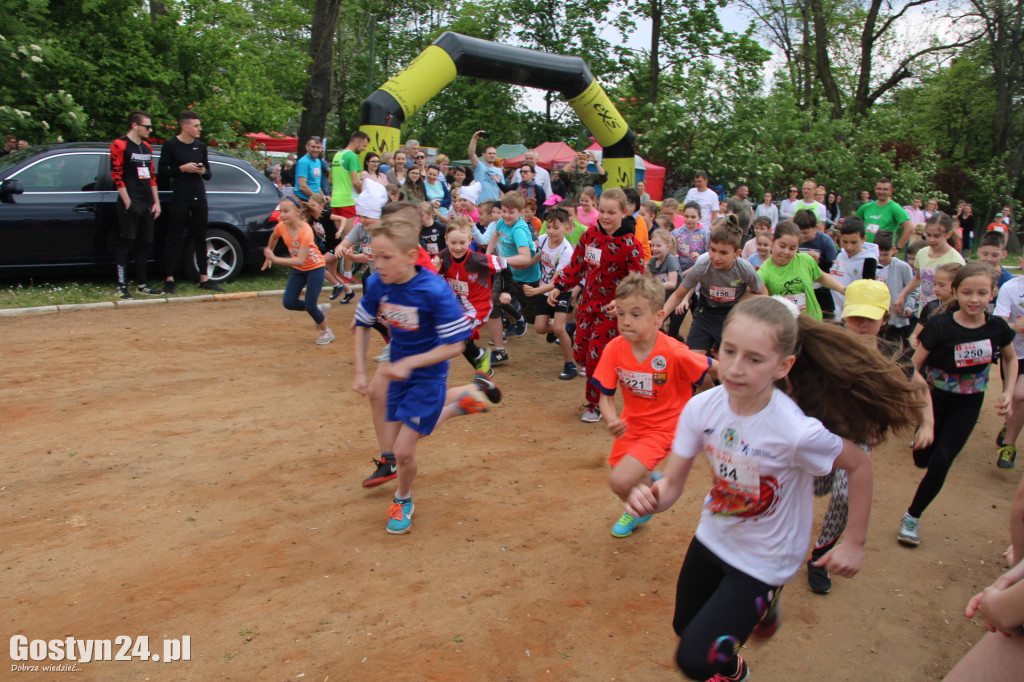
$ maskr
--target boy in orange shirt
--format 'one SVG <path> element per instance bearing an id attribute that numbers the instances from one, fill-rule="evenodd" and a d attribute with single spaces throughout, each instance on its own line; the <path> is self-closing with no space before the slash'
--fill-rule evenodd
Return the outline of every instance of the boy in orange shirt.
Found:
<path id="1" fill-rule="evenodd" d="M 665 291 L 663 284 L 650 276 L 634 273 L 621 280 L 616 289 L 614 305 L 619 334 L 605 347 L 591 381 L 600 392 L 599 405 L 608 428 L 616 438 L 608 461 L 613 466 L 608 480 L 612 491 L 625 501 L 633 487 L 642 482 L 652 482 L 661 476 L 653 469 L 670 451 L 680 413 L 692 394 L 692 384 L 702 382 L 706 373 L 716 374 L 715 361 L 705 355 L 692 352 L 686 345 L 659 331 L 665 315 L 663 310 Z M 646 523 L 651 516 L 637 518 L 625 512 L 612 528 L 612 535 L 619 538 L 629 536 L 636 526 Z M 617 384 L 623 387 L 623 412 L 617 413 L 614 396 Z"/>

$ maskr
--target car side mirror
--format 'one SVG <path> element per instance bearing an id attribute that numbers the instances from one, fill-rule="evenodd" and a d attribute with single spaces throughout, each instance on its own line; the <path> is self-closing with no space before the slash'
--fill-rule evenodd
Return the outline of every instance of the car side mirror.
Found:
<path id="1" fill-rule="evenodd" d="M 24 186 L 20 180 L 13 178 L 9 178 L 0 183 L 0 202 L 9 203 L 13 203 L 11 196 L 24 193 Z"/>

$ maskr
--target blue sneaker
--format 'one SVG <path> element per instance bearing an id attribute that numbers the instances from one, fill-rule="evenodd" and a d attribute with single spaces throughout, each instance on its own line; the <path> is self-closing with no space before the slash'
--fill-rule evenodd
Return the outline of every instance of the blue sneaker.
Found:
<path id="1" fill-rule="evenodd" d="M 613 527 L 611 533 L 613 537 L 621 538 L 630 536 L 637 526 L 644 524 L 651 519 L 651 514 L 640 518 L 635 518 L 628 513 L 623 513 L 620 518 Z"/>
<path id="2" fill-rule="evenodd" d="M 411 518 L 414 511 L 414 505 L 411 498 L 403 501 L 395 499 L 388 513 L 388 521 L 386 529 L 388 533 L 395 534 L 404 534 L 410 532 Z"/>

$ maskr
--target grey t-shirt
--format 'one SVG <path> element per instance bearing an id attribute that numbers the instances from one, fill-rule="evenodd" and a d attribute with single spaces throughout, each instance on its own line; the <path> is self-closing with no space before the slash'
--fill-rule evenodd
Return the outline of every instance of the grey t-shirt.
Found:
<path id="1" fill-rule="evenodd" d="M 680 272 L 680 276 L 677 282 L 681 279 L 680 267 L 677 256 L 669 253 L 659 267 L 656 260 L 653 256 L 648 262 L 646 268 L 648 274 L 663 282 L 668 280 L 670 272 Z"/>
<path id="2" fill-rule="evenodd" d="M 370 247 L 371 235 L 360 221 L 350 231 L 342 240 L 353 244 L 353 250 L 357 253 L 363 253 L 368 255 L 371 259 L 367 264 L 368 272 L 373 273 L 376 269 L 376 267 L 371 246 Z"/>
<path id="3" fill-rule="evenodd" d="M 683 278 L 683 286 L 690 290 L 700 284 L 699 305 L 695 310 L 703 312 L 708 308 L 715 309 L 713 314 L 725 314 L 746 292 L 748 288 L 754 292 L 759 292 L 763 285 L 754 267 L 744 259 L 737 257 L 729 270 L 720 270 L 711 263 L 710 254 L 702 254 Z"/>

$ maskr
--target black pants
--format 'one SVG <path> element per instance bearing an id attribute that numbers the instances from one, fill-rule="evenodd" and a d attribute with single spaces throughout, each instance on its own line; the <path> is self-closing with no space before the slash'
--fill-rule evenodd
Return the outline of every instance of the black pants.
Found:
<path id="1" fill-rule="evenodd" d="M 924 450 L 914 450 L 913 455 L 916 466 L 927 469 L 908 510 L 909 515 L 919 518 L 941 490 L 949 470 L 971 434 L 980 414 L 985 394 L 956 394 L 931 388 L 934 422 L 934 442 Z"/>
<path id="2" fill-rule="evenodd" d="M 678 314 L 673 310 L 668 317 L 668 335 L 675 339 L 682 341 L 684 340 L 680 336 L 680 329 L 690 308 L 680 314 Z"/>
<path id="3" fill-rule="evenodd" d="M 208 222 L 208 209 L 206 197 L 204 196 L 181 198 L 175 197 L 168 207 L 165 258 L 165 272 L 167 277 L 172 277 L 180 267 L 185 246 L 194 253 L 200 275 L 207 275 L 207 262 L 206 233 Z"/>
<path id="4" fill-rule="evenodd" d="M 764 615 L 772 601 L 778 597 L 782 588 L 766 584 L 732 567 L 694 538 L 687 552 L 678 580 L 673 628 L 681 638 L 676 656 L 677 665 L 686 676 L 695 680 L 706 680 L 719 673 L 730 673 L 736 669 L 735 657 L 740 648 Z"/>
<path id="5" fill-rule="evenodd" d="M 153 240 L 154 224 L 151 204 L 136 198 L 129 208 L 125 208 L 123 201 L 119 199 L 116 203 L 116 211 L 118 219 L 119 234 L 116 253 L 117 279 L 119 286 L 127 286 L 127 266 L 130 254 L 134 252 L 137 284 L 148 284 L 148 256 Z"/>

